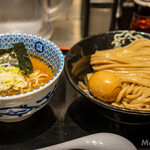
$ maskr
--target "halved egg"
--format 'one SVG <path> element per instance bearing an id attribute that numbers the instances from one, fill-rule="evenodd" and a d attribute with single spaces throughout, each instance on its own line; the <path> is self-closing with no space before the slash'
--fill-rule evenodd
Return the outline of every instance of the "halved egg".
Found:
<path id="1" fill-rule="evenodd" d="M 114 101 L 117 97 L 122 88 L 121 86 L 121 82 L 119 80 L 115 75 L 110 72 L 98 71 L 93 74 L 89 80 L 88 85 L 89 83 L 89 91 L 97 98 L 103 101 L 110 102 Z"/>

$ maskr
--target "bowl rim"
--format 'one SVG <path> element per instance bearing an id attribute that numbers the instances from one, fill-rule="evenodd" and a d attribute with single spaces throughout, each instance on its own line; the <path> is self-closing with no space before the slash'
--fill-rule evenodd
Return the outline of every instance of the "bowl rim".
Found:
<path id="1" fill-rule="evenodd" d="M 74 44 L 71 48 L 67 53 L 65 58 L 65 62 L 64 71 L 68 81 L 70 82 L 71 86 L 75 88 L 76 90 L 77 91 L 83 96 L 90 100 L 90 101 L 95 103 L 100 106 L 104 107 L 108 109 L 122 113 L 128 114 L 141 115 L 150 115 L 150 111 L 140 110 L 136 110 L 123 108 L 115 106 L 112 105 L 106 102 L 99 100 L 98 99 L 94 97 L 92 98 L 87 94 L 80 89 L 72 79 L 69 74 L 68 67 L 67 68 L 67 63 L 70 58 L 71 57 L 69 57 L 72 52 L 72 51 L 74 48 L 75 47 L 81 43 L 91 38 L 93 38 L 99 36 L 103 36 L 107 34 L 114 34 L 119 32 L 128 31 L 133 31 L 138 34 L 142 35 L 146 35 L 150 37 L 150 34 L 148 33 L 135 31 L 133 30 L 117 30 L 115 31 L 109 31 L 105 33 L 92 35 L 86 37 Z"/>
<path id="2" fill-rule="evenodd" d="M 29 36 L 33 37 L 38 38 L 41 40 L 47 41 L 47 42 L 52 44 L 53 45 L 54 45 L 56 50 L 59 55 L 60 61 L 60 65 L 58 69 L 58 70 L 53 77 L 53 78 L 43 85 L 38 88 L 35 89 L 31 91 L 20 94 L 8 96 L 2 96 L 0 97 L 0 101 L 5 100 L 5 101 L 14 100 L 14 99 L 17 100 L 21 100 L 19 99 L 29 97 L 37 93 L 42 91 L 51 85 L 58 79 L 62 72 L 64 67 L 64 57 L 62 52 L 56 44 L 52 42 L 52 41 L 40 36 L 32 34 L 26 33 L 16 32 L 18 33 L 12 32 L 14 33 L 0 33 L 0 39 L 1 37 L 1 36 L 10 35 L 16 35 Z"/>

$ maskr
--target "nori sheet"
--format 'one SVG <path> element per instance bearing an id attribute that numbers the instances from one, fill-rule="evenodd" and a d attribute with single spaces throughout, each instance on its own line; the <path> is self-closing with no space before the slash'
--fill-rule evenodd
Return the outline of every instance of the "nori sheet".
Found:
<path id="1" fill-rule="evenodd" d="M 15 43 L 13 44 L 15 53 L 16 53 L 17 58 L 19 62 L 19 65 L 20 69 L 24 70 L 25 72 L 25 73 L 29 74 L 27 73 L 32 73 L 33 71 L 33 67 L 29 57 L 26 49 L 24 43 L 20 42 L 22 43 Z"/>
<path id="2" fill-rule="evenodd" d="M 6 53 L 10 55 L 12 59 L 13 57 L 14 59 L 18 60 L 18 68 L 19 66 L 22 71 L 23 69 L 26 74 L 34 72 L 33 71 L 33 67 L 29 57 L 26 49 L 24 43 L 20 42 L 22 43 L 14 43 L 12 48 L 6 49 L 0 49 L 0 57 L 4 56 Z"/>
<path id="3" fill-rule="evenodd" d="M 11 54 L 13 50 L 13 48 L 9 48 L 8 50 L 4 49 L 0 49 L 0 57 L 5 54 L 8 53 L 11 55 Z"/>

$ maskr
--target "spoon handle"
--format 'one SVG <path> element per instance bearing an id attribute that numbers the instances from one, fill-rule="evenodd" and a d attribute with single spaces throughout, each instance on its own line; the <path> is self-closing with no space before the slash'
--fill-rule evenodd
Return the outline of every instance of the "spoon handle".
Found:
<path id="1" fill-rule="evenodd" d="M 66 142 L 52 146 L 51 146 L 44 148 L 38 150 L 67 150 L 71 149 L 90 150 L 120 150 L 120 146 L 121 146 L 121 150 L 137 150 L 133 144 L 130 141 L 123 137 L 115 134 L 109 133 L 96 133 L 98 134 L 94 134 L 86 136 L 76 139 Z"/>

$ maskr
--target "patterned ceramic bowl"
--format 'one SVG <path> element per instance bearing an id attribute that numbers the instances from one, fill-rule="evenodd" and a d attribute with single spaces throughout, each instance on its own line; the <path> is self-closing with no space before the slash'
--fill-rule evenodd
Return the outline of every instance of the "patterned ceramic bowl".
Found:
<path id="1" fill-rule="evenodd" d="M 56 73 L 52 79 L 44 85 L 32 91 L 22 94 L 11 96 L 0 97 L 0 121 L 7 122 L 15 122 L 23 120 L 27 118 L 47 104 L 50 101 L 51 97 L 55 91 L 56 90 L 57 82 L 62 71 L 64 66 L 64 59 L 63 55 L 61 51 L 55 44 L 48 40 L 38 36 L 24 33 L 8 33 L 4 34 L 0 34 L 0 49 L 3 48 L 11 48 L 13 43 L 23 42 L 24 43 L 27 50 L 27 51 L 40 56 L 47 60 L 56 71 Z"/>

